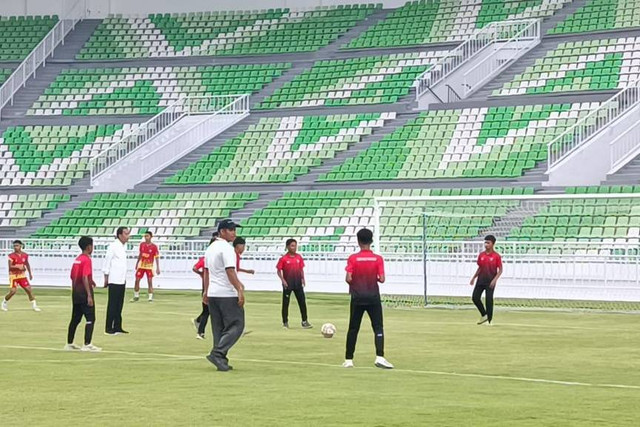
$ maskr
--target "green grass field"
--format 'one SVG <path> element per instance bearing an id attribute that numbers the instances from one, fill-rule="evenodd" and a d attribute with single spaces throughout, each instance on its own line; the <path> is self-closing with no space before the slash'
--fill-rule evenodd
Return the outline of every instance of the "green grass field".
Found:
<path id="1" fill-rule="evenodd" d="M 310 319 L 316 328 L 304 331 L 299 327 L 297 306 L 292 302 L 291 330 L 280 329 L 278 294 L 249 293 L 247 299 L 247 327 L 250 331 L 229 354 L 234 371 L 221 374 L 204 358 L 212 341 L 198 341 L 190 321 L 199 311 L 199 296 L 193 292 L 158 292 L 156 302 L 125 303 L 124 325 L 132 334 L 113 337 L 103 335 L 106 299 L 103 291 L 97 296 L 98 320 L 94 342 L 105 350 L 100 354 L 62 352 L 70 310 L 69 291 L 37 289 L 41 313 L 31 312 L 24 293 L 17 294 L 6 313 L 0 311 L 2 426 L 53 425 L 199 425 L 403 426 L 426 425 L 444 426 L 521 425 L 528 426 L 605 425 L 637 425 L 640 414 L 640 318 L 636 315 L 585 313 L 498 311 L 494 327 L 475 326 L 476 312 L 469 310 L 389 309 L 385 310 L 386 356 L 397 368 L 388 372 L 373 367 L 373 336 L 366 318 L 359 339 L 354 370 L 342 369 L 348 302 L 347 296 L 309 295 Z M 324 339 L 318 330 L 323 322 L 333 322 L 339 330 L 333 339 Z M 76 343 L 82 343 L 82 325 L 76 334 Z"/>

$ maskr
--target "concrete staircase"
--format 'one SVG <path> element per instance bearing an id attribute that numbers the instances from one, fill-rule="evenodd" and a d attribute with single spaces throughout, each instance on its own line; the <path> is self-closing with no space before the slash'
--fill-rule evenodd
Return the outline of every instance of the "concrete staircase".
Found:
<path id="1" fill-rule="evenodd" d="M 506 214 L 495 219 L 492 226 L 483 230 L 479 233 L 478 239 L 482 239 L 486 235 L 492 234 L 499 238 L 508 235 L 511 229 L 522 226 L 522 225 L 526 218 L 538 213 L 542 208 L 549 205 L 550 201 L 540 200 L 525 201 L 521 203 L 516 207 L 508 210 Z"/>
<path id="2" fill-rule="evenodd" d="M 635 185 L 640 184 L 640 157 L 639 155 L 615 173 L 607 176 L 606 180 L 602 181 L 602 185 Z"/>

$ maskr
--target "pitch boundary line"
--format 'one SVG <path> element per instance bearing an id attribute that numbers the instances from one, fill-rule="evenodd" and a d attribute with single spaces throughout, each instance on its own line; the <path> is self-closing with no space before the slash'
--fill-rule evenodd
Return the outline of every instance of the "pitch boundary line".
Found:
<path id="1" fill-rule="evenodd" d="M 395 368 L 390 372 L 395 372 L 434 376 L 441 376 L 498 380 L 545 384 L 555 385 L 600 388 L 612 388 L 619 389 L 640 390 L 640 385 L 597 383 L 593 383 L 574 381 L 565 381 L 514 376 L 470 373 Z M 234 358 L 233 360 L 244 362 L 255 363 L 279 365 L 313 366 L 346 370 L 338 365 L 316 362 L 289 361 L 245 358 Z M 102 353 L 111 354 L 120 354 L 138 356 L 158 356 L 166 359 L 158 359 L 158 361 L 164 360 L 169 361 L 192 360 L 204 359 L 204 356 L 183 355 L 156 353 L 148 353 L 113 350 L 103 350 Z M 0 348 L 32 350 L 67 352 L 60 348 L 20 346 L 5 345 Z M 366 366 L 353 369 L 355 370 L 381 370 L 378 368 Z"/>

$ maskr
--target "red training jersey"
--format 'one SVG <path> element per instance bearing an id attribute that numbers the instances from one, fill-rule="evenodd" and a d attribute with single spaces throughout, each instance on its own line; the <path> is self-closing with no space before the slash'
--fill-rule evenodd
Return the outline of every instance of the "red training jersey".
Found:
<path id="1" fill-rule="evenodd" d="M 289 289 L 302 288 L 304 261 L 301 255 L 297 254 L 290 256 L 288 253 L 281 257 L 277 264 L 276 269 L 283 272 L 283 276 L 288 285 Z"/>
<path id="2" fill-rule="evenodd" d="M 193 267 L 196 271 L 200 271 L 200 272 L 204 271 L 205 263 L 205 259 L 206 258 L 202 257 L 196 262 Z"/>
<path id="3" fill-rule="evenodd" d="M 488 253 L 484 251 L 479 254 L 477 261 L 477 264 L 479 268 L 478 280 L 477 283 L 482 284 L 488 284 L 494 279 L 498 272 L 498 268 L 502 269 L 502 262 L 500 254 L 496 252 Z"/>
<path id="4" fill-rule="evenodd" d="M 155 259 L 159 257 L 159 252 L 157 247 L 155 244 L 151 243 L 148 244 L 143 242 L 141 243 L 139 248 L 139 252 L 141 259 L 138 268 L 144 270 L 153 270 L 153 264 Z"/>
<path id="5" fill-rule="evenodd" d="M 92 259 L 85 254 L 81 254 L 76 259 L 73 264 L 70 275 L 72 283 L 72 300 L 77 303 L 82 303 L 86 302 L 88 296 L 85 288 L 83 278 L 87 277 L 89 282 L 91 295 L 93 296 L 93 287 L 91 286 L 92 280 Z"/>
<path id="6" fill-rule="evenodd" d="M 369 250 L 361 250 L 361 251 L 348 257 L 346 272 L 351 274 L 352 280 L 350 286 L 350 293 L 354 299 L 361 299 L 365 300 L 378 299 L 380 295 L 379 291 L 378 278 L 384 275 L 384 261 L 382 256 L 376 254 Z"/>
<path id="7" fill-rule="evenodd" d="M 26 278 L 26 271 L 21 268 L 27 263 L 29 258 L 27 254 L 23 252 L 19 253 L 14 253 L 10 253 L 8 257 L 10 261 L 9 274 L 12 280 Z"/>

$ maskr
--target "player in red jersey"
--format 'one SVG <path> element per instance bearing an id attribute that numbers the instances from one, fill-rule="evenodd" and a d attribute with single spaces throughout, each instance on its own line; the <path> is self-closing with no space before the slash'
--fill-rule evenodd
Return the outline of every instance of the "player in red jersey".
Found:
<path id="1" fill-rule="evenodd" d="M 205 340 L 205 330 L 209 317 L 209 310 L 208 305 L 203 302 L 201 297 L 202 308 L 201 312 L 197 318 L 193 320 L 193 324 L 197 332 L 196 338 L 201 340 Z M 205 259 L 202 255 L 193 267 L 192 271 L 198 275 L 199 275 L 202 281 L 201 283 L 202 289 L 202 296 L 204 293 L 205 285 L 204 281 L 204 277 Z M 218 237 L 218 233 L 214 232 L 209 243 L 210 246 Z"/>
<path id="2" fill-rule="evenodd" d="M 301 326 L 306 329 L 312 328 L 312 325 L 308 322 L 306 302 L 304 287 L 306 286 L 304 272 L 304 260 L 297 252 L 297 241 L 289 238 L 286 242 L 287 253 L 281 257 L 276 266 L 278 277 L 280 278 L 283 288 L 282 311 L 282 320 L 284 328 L 288 328 L 288 311 L 291 292 L 294 293 L 299 306 L 302 320 Z"/>
<path id="3" fill-rule="evenodd" d="M 244 269 L 240 267 L 241 257 L 245 250 L 246 246 L 246 240 L 241 237 L 237 237 L 233 242 L 233 246 L 236 254 L 236 271 L 252 275 L 256 272 L 252 269 Z"/>
<path id="4" fill-rule="evenodd" d="M 485 324 L 489 327 L 492 323 L 493 315 L 493 301 L 494 291 L 498 280 L 503 272 L 502 260 L 500 255 L 494 249 L 496 238 L 492 235 L 487 235 L 484 242 L 485 250 L 479 254 L 477 261 L 478 268 L 471 280 L 470 285 L 475 286 L 472 295 L 472 299 L 481 314 L 481 318 L 477 323 L 478 325 Z M 486 310 L 481 299 L 483 292 L 486 292 L 485 296 Z"/>
<path id="5" fill-rule="evenodd" d="M 378 283 L 385 283 L 384 259 L 380 256 L 372 252 L 370 248 L 373 241 L 373 234 L 371 230 L 362 229 L 357 232 L 358 243 L 361 251 L 350 256 L 347 263 L 346 272 L 346 282 L 348 283 L 351 296 L 349 325 L 347 334 L 345 360 L 342 366 L 346 368 L 354 367 L 353 360 L 357 339 L 363 315 L 366 311 L 369 316 L 373 330 L 376 353 L 375 366 L 384 369 L 392 369 L 394 366 L 384 358 L 384 344 L 383 313 Z"/>
<path id="6" fill-rule="evenodd" d="M 153 235 L 151 231 L 147 230 L 144 234 L 144 242 L 140 244 L 139 251 L 139 256 L 137 262 L 136 279 L 134 287 L 134 296 L 131 302 L 135 302 L 139 301 L 140 280 L 146 275 L 148 284 L 148 301 L 153 303 L 153 280 L 154 274 L 153 269 L 155 260 L 156 266 L 156 275 L 160 275 L 159 251 L 156 245 L 151 242 Z"/>
<path id="7" fill-rule="evenodd" d="M 16 294 L 18 287 L 24 288 L 32 305 L 33 310 L 37 312 L 41 311 L 37 304 L 31 288 L 29 280 L 33 280 L 33 276 L 30 268 L 29 257 L 23 250 L 23 243 L 19 240 L 13 241 L 14 252 L 8 255 L 9 284 L 10 288 L 9 292 L 3 299 L 1 307 L 2 311 L 8 311 L 8 301 Z M 29 276 L 28 280 L 26 276 L 27 272 Z"/>
<path id="8" fill-rule="evenodd" d="M 72 302 L 73 306 L 71 319 L 68 329 L 67 343 L 64 348 L 66 351 L 79 350 L 89 352 L 98 352 L 102 350 L 92 344 L 92 338 L 95 321 L 95 313 L 94 292 L 93 290 L 96 286 L 92 274 L 92 262 L 91 255 L 93 251 L 93 238 L 85 236 L 80 238 L 78 243 L 83 253 L 77 257 L 72 267 L 70 276 L 72 283 Z M 84 337 L 84 345 L 81 347 L 74 345 L 74 339 L 76 330 L 84 315 L 86 321 Z"/>

